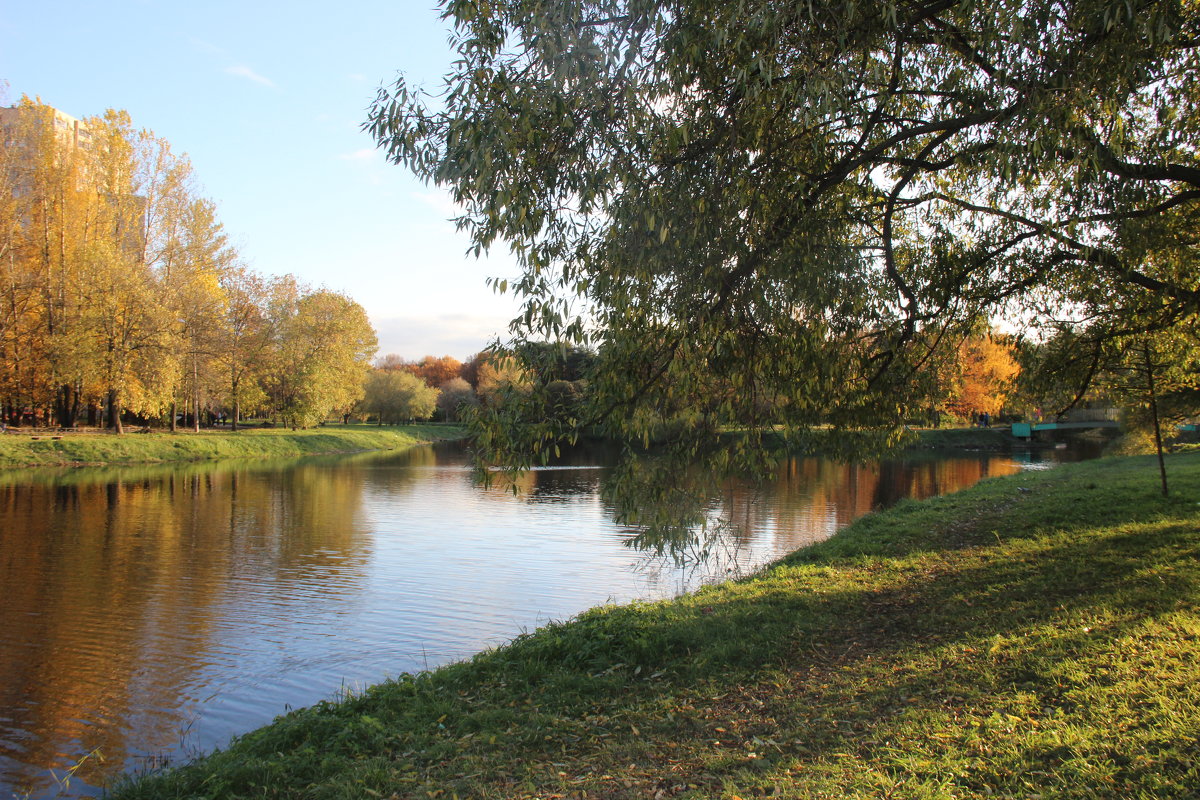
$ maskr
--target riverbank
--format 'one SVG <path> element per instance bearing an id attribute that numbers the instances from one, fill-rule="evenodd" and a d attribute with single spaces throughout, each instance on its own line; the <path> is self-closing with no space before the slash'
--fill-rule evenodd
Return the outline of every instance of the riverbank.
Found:
<path id="1" fill-rule="evenodd" d="M 294 712 L 193 764 L 117 788 L 116 798 L 259 797 L 749 798 L 754 797 L 1175 797 L 1200 782 L 1195 721 L 1200 714 L 1200 454 L 1169 457 L 1174 498 L 1161 499 L 1151 459 L 1108 459 L 985 481 L 970 490 L 868 516 L 827 542 L 801 551 L 750 579 L 716 586 L 674 601 L 597 609 L 460 664 L 374 686 L 358 696 Z"/>
<path id="2" fill-rule="evenodd" d="M 944 427 L 942 428 L 924 428 L 914 429 L 906 449 L 964 449 L 994 451 L 1010 450 L 1017 442 L 1012 436 L 1008 427 L 999 428 L 961 427 Z"/>
<path id="3" fill-rule="evenodd" d="M 89 432 L 76 432 L 29 434 L 11 430 L 0 436 L 0 468 L 21 468 L 41 466 L 92 466 L 203 460 L 207 459 L 289 457 L 397 449 L 444 440 L 462 438 L 465 430 L 456 426 L 421 424 L 401 426 L 332 425 L 306 430 L 247 428 L 236 432 L 211 430 L 170 432 L 159 431 L 116 434 Z"/>

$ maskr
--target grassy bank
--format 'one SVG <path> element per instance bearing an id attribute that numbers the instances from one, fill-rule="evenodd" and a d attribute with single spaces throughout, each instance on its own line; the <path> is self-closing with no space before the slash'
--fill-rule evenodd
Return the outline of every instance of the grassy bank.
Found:
<path id="1" fill-rule="evenodd" d="M 958 449 L 1003 450 L 1011 449 L 1016 442 L 1007 427 L 999 428 L 958 427 L 944 427 L 942 428 L 922 428 L 913 430 L 913 440 L 909 445 L 909 449 Z"/>
<path id="2" fill-rule="evenodd" d="M 11 431 L 0 436 L 0 468 L 66 465 L 96 465 L 146 463 L 224 458 L 265 458 L 397 449 L 428 442 L 461 437 L 463 430 L 454 426 L 422 425 L 383 427 L 364 425 L 328 425 L 316 429 L 296 431 L 285 429 L 246 429 L 236 432 L 223 431 L 127 433 L 119 436 L 106 433 L 75 432 L 33 435 Z"/>
<path id="3" fill-rule="evenodd" d="M 544 629 L 464 663 L 382 684 L 352 698 L 291 713 L 199 762 L 119 788 L 116 798 L 235 797 L 744 798 L 1181 797 L 1200 785 L 1200 505 L 1200 454 L 1170 458 L 1175 498 L 1160 499 L 1151 460 L 1113 459 L 989 480 L 968 491 L 866 517 L 825 544 L 804 550 L 748 580 L 716 586 L 672 602 L 604 608 Z"/>

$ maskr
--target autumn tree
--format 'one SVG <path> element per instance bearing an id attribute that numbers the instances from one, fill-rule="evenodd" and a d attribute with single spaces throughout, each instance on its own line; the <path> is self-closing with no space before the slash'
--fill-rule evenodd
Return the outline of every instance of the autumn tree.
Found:
<path id="1" fill-rule="evenodd" d="M 431 98 L 402 80 L 379 94 L 366 125 L 392 160 L 446 189 L 465 210 L 460 223 L 479 252 L 501 241 L 518 253 L 524 273 L 511 285 L 526 305 L 513 327 L 514 339 L 593 344 L 601 355 L 581 424 L 601 422 L 610 434 L 638 439 L 665 403 L 698 408 L 718 396 L 720 418 L 753 420 L 764 397 L 773 399 L 777 421 L 794 428 L 889 424 L 922 399 L 917 376 L 939 347 L 948 348 L 988 316 L 1020 306 L 1035 320 L 1116 286 L 1139 287 L 1134 309 L 1153 326 L 1170 325 L 1200 308 L 1189 248 L 1200 198 L 1195 132 L 1200 129 L 1200 9 L 1176 0 L 1001 0 L 900 3 L 581 0 L 442 1 L 459 54 L 442 95 Z M 1134 224 L 1151 231 L 1142 239 L 1182 260 L 1142 259 L 1118 238 Z M 525 451 L 573 431 L 534 423 L 517 442 Z M 530 402 L 543 402 L 544 384 L 534 384 Z"/>
<path id="2" fill-rule="evenodd" d="M 290 276 L 269 284 L 239 263 L 220 222 L 215 204 L 196 194 L 191 163 L 152 131 L 136 128 L 128 113 L 114 110 L 80 121 L 26 97 L 16 108 L 0 109 L 0 383 L 0 410 L 14 423 L 30 409 L 35 419 L 75 425 L 85 406 L 91 423 L 104 405 L 110 426 L 120 433 L 125 412 L 150 421 L 167 412 L 174 428 L 177 403 L 183 401 L 197 429 L 203 413 L 230 408 L 235 429 L 244 409 L 272 406 L 277 418 L 290 425 L 311 425 L 332 411 L 348 409 L 361 395 L 367 360 L 375 350 L 375 336 L 360 306 L 340 294 L 306 289 Z"/>
<path id="3" fill-rule="evenodd" d="M 41 135 L 47 122 L 45 115 L 26 98 L 20 106 L 5 110 L 0 129 L 0 253 L 0 289 L 3 293 L 0 317 L 0 398 L 10 423 L 18 423 L 21 409 L 36 402 L 39 387 L 46 379 L 46 337 L 43 325 L 48 298 L 41 285 L 50 271 L 47 264 L 52 238 L 48 235 L 55 218 L 46 216 L 53 202 L 52 178 L 45 173 L 56 163 L 58 146 L 54 137 Z M 42 225 L 34 226 L 35 214 Z M 48 154 L 44 150 L 47 145 L 54 149 Z"/>
<path id="4" fill-rule="evenodd" d="M 83 323 L 91 341 L 97 380 L 104 390 L 109 426 L 115 433 L 123 433 L 122 414 L 127 410 L 152 416 L 160 414 L 169 403 L 177 377 L 178 362 L 169 358 L 172 342 L 172 325 L 156 291 L 154 276 L 141 264 L 110 242 L 92 244 L 85 256 L 84 276 L 94 287 L 86 296 Z"/>
<path id="5" fill-rule="evenodd" d="M 478 366 L 476 392 L 483 403 L 493 406 L 503 405 L 505 399 L 523 395 L 531 386 L 530 376 L 515 356 L 492 353 Z"/>
<path id="6" fill-rule="evenodd" d="M 947 392 L 944 404 L 945 409 L 960 418 L 967 418 L 973 414 L 982 412 L 995 416 L 1004 406 L 1005 401 L 1012 392 L 1020 369 L 1014 354 L 1014 348 L 1004 337 L 993 333 L 966 337 L 959 343 L 955 359 L 947 365 L 944 383 Z"/>
<path id="7" fill-rule="evenodd" d="M 260 379 L 265 376 L 265 363 L 273 338 L 272 326 L 266 312 L 268 293 L 266 283 L 260 276 L 240 265 L 235 264 L 221 275 L 222 301 L 219 312 L 221 319 L 221 334 L 216 344 L 215 358 L 224 374 L 223 393 L 230 409 L 231 430 L 236 431 L 241 422 L 243 411 L 261 406 L 266 398 Z"/>
<path id="8" fill-rule="evenodd" d="M 390 353 L 376 359 L 375 365 L 376 369 L 387 370 L 411 370 L 412 365 L 398 354 Z"/>
<path id="9" fill-rule="evenodd" d="M 221 340 L 229 333 L 222 323 L 226 321 L 223 312 L 226 303 L 223 278 L 232 267 L 236 255 L 229 245 L 213 203 L 203 199 L 194 199 L 183 208 L 177 255 L 162 276 L 176 327 L 178 354 L 183 361 L 181 395 L 187 398 L 194 429 L 199 431 L 202 403 L 207 390 L 215 400 L 223 394 L 224 374 L 219 368 L 219 353 L 222 349 Z M 172 430 L 175 415 L 172 408 Z"/>
<path id="10" fill-rule="evenodd" d="M 52 406 L 58 425 L 70 426 L 78 406 L 86 360 L 86 342 L 79 324 L 83 286 L 79 275 L 85 249 L 106 231 L 95 220 L 99 210 L 86 155 L 64 120 L 50 107 L 24 96 L 18 106 L 5 110 L 4 121 L 6 170 L 4 191 L 13 217 L 5 220 L 4 290 L 6 294 L 5 361 L 11 404 L 44 408 Z"/>
<path id="11" fill-rule="evenodd" d="M 485 350 L 477 353 L 471 356 L 463 363 L 460 376 L 470 384 L 474 389 L 478 384 L 479 370 L 483 363 L 487 360 L 489 353 Z"/>
<path id="12" fill-rule="evenodd" d="M 87 120 L 91 141 L 87 152 L 89 173 L 87 183 L 92 200 L 96 236 L 86 252 L 87 275 L 78 284 L 86 290 L 87 331 L 91 341 L 87 360 L 98 365 L 111 427 L 118 434 L 123 430 L 121 415 L 125 409 L 156 417 L 166 407 L 178 376 L 178 363 L 171 356 L 173 325 L 168 304 L 164 302 L 161 284 L 144 256 L 146 198 L 140 194 L 146 177 L 142 147 L 151 134 L 136 131 L 127 112 L 109 110 L 102 116 Z"/>
<path id="13" fill-rule="evenodd" d="M 274 412 L 283 423 L 291 427 L 309 427 L 323 421 L 330 413 L 350 409 L 362 396 L 365 378 L 377 344 L 375 333 L 362 307 L 346 296 L 325 290 L 307 291 L 291 277 L 275 281 L 268 306 L 274 341 L 271 357 L 271 368 L 266 380 Z"/>
<path id="14" fill-rule="evenodd" d="M 470 384 L 464 379 L 460 377 L 454 377 L 440 386 L 437 402 L 437 409 L 443 420 L 451 422 L 459 421 L 462 417 L 462 408 L 474 406 L 477 402 L 476 395 Z"/>
<path id="15" fill-rule="evenodd" d="M 432 416 L 438 402 L 439 390 L 429 386 L 420 378 L 407 371 L 399 370 L 373 370 L 367 378 L 363 407 L 376 415 L 379 425 L 400 423 L 404 421 L 423 420 Z"/>
<path id="16" fill-rule="evenodd" d="M 424 380 L 427 385 L 435 388 L 452 379 L 460 376 L 463 364 L 448 354 L 439 358 L 427 355 L 418 362 L 406 367 L 414 374 Z"/>
<path id="17" fill-rule="evenodd" d="M 0 422 L 14 421 L 16 387 L 13 372 L 21 339 L 20 324 L 31 316 L 28 309 L 29 294 L 19 288 L 22 282 L 15 268 L 17 261 L 16 252 L 20 245 L 22 227 L 19 223 L 17 195 L 19 168 L 16 134 L 6 125 L 0 125 Z"/>

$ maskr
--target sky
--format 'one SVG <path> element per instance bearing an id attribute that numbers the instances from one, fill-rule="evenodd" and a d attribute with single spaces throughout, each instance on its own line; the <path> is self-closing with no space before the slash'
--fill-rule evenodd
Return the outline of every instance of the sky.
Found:
<path id="1" fill-rule="evenodd" d="M 447 194 L 414 178 L 402 167 L 388 164 L 361 127 L 378 87 L 391 84 L 398 75 L 436 91 L 454 57 L 447 42 L 450 30 L 430 0 L 354 0 L 349 3 L 259 0 L 0 0 L 0 105 L 12 105 L 26 94 L 81 119 L 111 108 L 128 110 L 136 127 L 149 129 L 189 156 L 203 196 L 214 200 L 227 233 L 248 266 L 265 275 L 293 274 L 312 286 L 346 293 L 365 308 L 379 334 L 380 354 L 395 353 L 410 359 L 439 354 L 465 359 L 504 331 L 517 308 L 510 295 L 497 295 L 486 283 L 487 277 L 513 278 L 518 270 L 507 251 L 480 260 L 468 254 L 468 239 L 449 221 L 456 211 Z"/>

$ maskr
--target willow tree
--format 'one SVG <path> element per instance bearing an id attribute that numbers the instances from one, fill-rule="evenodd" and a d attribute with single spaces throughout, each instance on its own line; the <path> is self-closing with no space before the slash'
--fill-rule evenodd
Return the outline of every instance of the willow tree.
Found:
<path id="1" fill-rule="evenodd" d="M 895 2 L 747 0 L 442 0 L 459 56 L 441 91 L 427 92 L 400 79 L 379 94 L 366 125 L 392 160 L 447 190 L 465 211 L 459 221 L 478 252 L 503 241 L 519 257 L 523 274 L 510 285 L 526 303 L 512 330 L 517 339 L 587 342 L 599 348 L 586 419 L 528 427 L 520 444 L 535 447 L 575 425 L 601 421 L 611 433 L 645 437 L 675 415 L 697 431 L 723 423 L 857 426 L 895 421 L 911 402 L 912 378 L 937 351 L 992 313 L 1068 308 L 1082 296 L 1113 285 L 1135 286 L 1158 320 L 1194 314 L 1200 301 L 1194 264 L 1175 272 L 1127 258 L 1117 232 L 1134 220 L 1186 250 L 1192 233 L 1159 222 L 1168 217 L 1195 219 L 1200 205 L 1199 8 L 1194 0 L 934 0 Z"/>
<path id="2" fill-rule="evenodd" d="M 429 386 L 421 377 L 405 371 L 377 369 L 371 372 L 366 378 L 362 406 L 367 410 L 376 414 L 379 425 L 425 420 L 432 416 L 438 405 L 439 389 Z"/>

